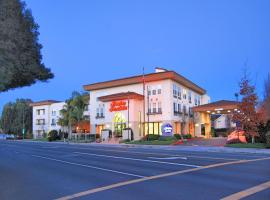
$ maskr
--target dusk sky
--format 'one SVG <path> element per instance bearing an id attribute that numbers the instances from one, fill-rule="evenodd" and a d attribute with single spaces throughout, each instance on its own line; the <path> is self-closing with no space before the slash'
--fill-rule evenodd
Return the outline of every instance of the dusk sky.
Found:
<path id="1" fill-rule="evenodd" d="M 55 78 L 47 83 L 39 83 L 32 86 L 0 93 L 0 112 L 3 105 L 9 101 L 14 101 L 18 98 L 29 98 L 35 101 L 50 99 L 61 100 L 67 99 L 74 90 L 83 91 L 82 85 L 141 74 L 144 66 L 147 74 L 153 72 L 155 67 L 159 66 L 179 73 L 205 89 L 210 96 L 212 101 L 224 99 L 235 100 L 234 93 L 238 91 L 238 82 L 246 65 L 257 88 L 258 93 L 262 98 L 263 88 L 263 82 L 270 70 L 270 0 L 221 0 L 217 1 L 189 0 L 184 1 L 178 0 L 125 0 L 121 1 L 115 0 L 48 0 L 44 1 L 34 0 L 26 0 L 27 6 L 31 9 L 36 22 L 40 25 L 40 43 L 44 46 L 42 50 L 43 62 L 55 73 Z"/>

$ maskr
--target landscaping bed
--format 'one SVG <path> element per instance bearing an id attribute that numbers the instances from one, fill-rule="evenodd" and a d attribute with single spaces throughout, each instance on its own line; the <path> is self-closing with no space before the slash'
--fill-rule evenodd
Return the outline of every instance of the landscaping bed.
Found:
<path id="1" fill-rule="evenodd" d="M 261 149 L 270 148 L 270 146 L 263 143 L 253 143 L 255 144 L 249 143 L 238 143 L 234 144 L 227 144 L 226 147 L 242 148 L 256 148 Z"/>

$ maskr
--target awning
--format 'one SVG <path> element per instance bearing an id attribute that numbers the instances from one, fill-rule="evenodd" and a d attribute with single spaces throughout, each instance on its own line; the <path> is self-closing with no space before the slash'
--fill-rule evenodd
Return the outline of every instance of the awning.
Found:
<path id="1" fill-rule="evenodd" d="M 134 99 L 143 100 L 144 98 L 144 96 L 140 94 L 133 92 L 128 92 L 124 93 L 119 93 L 103 96 L 99 97 L 98 99 L 103 102 L 117 101 L 120 100 Z"/>

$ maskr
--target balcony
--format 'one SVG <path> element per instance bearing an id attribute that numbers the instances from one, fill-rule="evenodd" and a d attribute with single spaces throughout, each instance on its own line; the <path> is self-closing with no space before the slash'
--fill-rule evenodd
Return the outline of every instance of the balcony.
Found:
<path id="1" fill-rule="evenodd" d="M 96 119 L 102 119 L 106 117 L 102 114 L 100 115 L 101 114 L 97 114 L 96 117 Z"/>
<path id="2" fill-rule="evenodd" d="M 174 111 L 174 115 L 176 116 L 180 116 L 184 113 L 180 111 L 181 112 L 177 111 Z"/>

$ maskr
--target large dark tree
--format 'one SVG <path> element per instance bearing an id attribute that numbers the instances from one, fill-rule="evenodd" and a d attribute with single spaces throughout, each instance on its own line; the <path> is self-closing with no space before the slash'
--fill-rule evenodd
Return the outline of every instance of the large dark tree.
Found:
<path id="1" fill-rule="evenodd" d="M 32 131 L 32 108 L 29 104 L 33 102 L 32 101 L 28 99 L 17 99 L 15 103 L 12 102 L 6 103 L 3 109 L 1 118 L 0 122 L 1 128 L 3 132 L 9 134 L 22 135 L 22 129 L 25 128 L 25 133 L 29 135 Z"/>
<path id="2" fill-rule="evenodd" d="M 42 46 L 38 40 L 39 33 L 38 30 L 39 26 L 35 22 L 30 10 L 26 8 L 25 3 L 19 0 L 0 0 L 0 92 L 6 91 L 13 88 L 28 86 L 35 83 L 37 81 L 45 81 L 54 77 L 49 68 L 46 68 L 42 62 L 41 50 Z"/>

